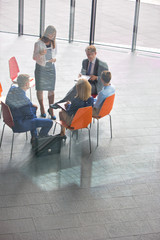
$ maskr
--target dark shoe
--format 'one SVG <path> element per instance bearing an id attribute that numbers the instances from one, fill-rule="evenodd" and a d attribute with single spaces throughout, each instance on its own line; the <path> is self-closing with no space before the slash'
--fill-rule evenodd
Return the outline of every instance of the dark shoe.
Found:
<path id="1" fill-rule="evenodd" d="M 46 118 L 46 114 L 44 113 L 45 114 L 41 114 L 42 119 L 43 118 Z"/>
<path id="2" fill-rule="evenodd" d="M 61 138 L 65 140 L 66 142 L 67 136 L 66 135 L 56 134 L 62 137 Z"/>
<path id="3" fill-rule="evenodd" d="M 32 146 L 32 148 L 35 148 L 36 146 L 36 137 L 32 137 L 30 142 Z"/>
<path id="4" fill-rule="evenodd" d="M 56 120 L 56 116 L 54 115 L 55 116 L 51 116 L 52 121 L 53 120 Z"/>
<path id="5" fill-rule="evenodd" d="M 51 117 L 52 120 L 56 120 L 56 116 L 54 115 L 52 116 L 48 108 L 48 112 Z"/>
<path id="6" fill-rule="evenodd" d="M 64 135 L 62 137 L 66 142 L 67 137 L 68 136 Z"/>
<path id="7" fill-rule="evenodd" d="M 57 103 L 53 104 L 50 104 L 50 107 L 54 109 L 56 109 L 60 108 L 57 104 Z"/>
<path id="8" fill-rule="evenodd" d="M 33 136 L 30 141 L 31 145 L 35 140 L 35 138 Z"/>

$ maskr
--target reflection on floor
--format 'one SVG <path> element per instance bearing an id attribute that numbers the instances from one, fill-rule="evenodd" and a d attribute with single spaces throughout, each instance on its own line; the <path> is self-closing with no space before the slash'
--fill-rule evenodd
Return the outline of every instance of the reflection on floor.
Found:
<path id="1" fill-rule="evenodd" d="M 92 154 L 89 153 L 88 135 L 85 130 L 79 132 L 78 141 L 74 134 L 72 141 L 71 159 L 68 158 L 69 132 L 66 142 L 62 141 L 61 153 L 43 157 L 35 157 L 31 148 L 29 140 L 25 141 L 25 134 L 16 134 L 13 153 L 13 159 L 9 161 L 11 141 L 11 130 L 6 127 L 0 155 L 0 240 L 109 240 L 113 239 L 120 240 L 160 240 L 160 103 L 159 99 L 160 91 L 160 65 L 159 56 L 139 53 L 132 54 L 126 50 L 115 50 L 99 46 L 97 47 L 98 57 L 107 62 L 112 73 L 112 81 L 116 88 L 116 98 L 112 113 L 113 133 L 114 138 L 110 139 L 109 125 L 109 117 L 101 119 L 99 147 L 96 147 L 96 123 L 93 123 L 91 128 Z M 16 56 L 23 73 L 34 74 L 34 63 L 31 57 L 35 38 L 25 36 L 18 38 L 14 35 L 0 33 L 1 38 L 2 53 L 0 57 L 3 68 L 0 69 L 1 81 L 5 95 L 8 91 L 10 84 L 8 69 L 8 59 L 12 56 Z M 85 56 L 85 45 L 75 43 L 71 44 L 59 41 L 56 67 L 57 71 L 56 100 L 59 100 L 74 83 L 74 79 L 80 71 L 81 61 Z M 36 95 L 33 88 L 32 93 L 33 102 L 37 103 Z M 2 129 L 2 119 L 0 119 L 0 133 Z M 45 96 L 45 105 L 47 110 L 47 98 Z M 61 130 L 57 126 L 56 134 Z M 57 117 L 59 110 L 54 110 Z M 8 43 L 4 42 L 8 36 Z"/>

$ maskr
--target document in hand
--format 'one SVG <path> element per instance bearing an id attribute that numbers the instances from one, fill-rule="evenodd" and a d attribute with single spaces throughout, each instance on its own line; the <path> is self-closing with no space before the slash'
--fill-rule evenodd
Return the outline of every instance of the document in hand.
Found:
<path id="1" fill-rule="evenodd" d="M 73 81 L 77 81 L 76 82 L 80 79 L 84 79 L 89 80 L 90 78 L 90 76 L 86 75 L 82 75 L 77 79 Z"/>
<path id="2" fill-rule="evenodd" d="M 80 75 L 82 76 L 78 78 L 80 79 L 84 79 L 89 80 L 90 78 L 90 76 L 86 75 Z"/>
<path id="3" fill-rule="evenodd" d="M 64 102 L 60 103 L 57 103 L 58 106 L 62 109 L 66 111 L 66 109 L 65 104 L 68 102 Z"/>

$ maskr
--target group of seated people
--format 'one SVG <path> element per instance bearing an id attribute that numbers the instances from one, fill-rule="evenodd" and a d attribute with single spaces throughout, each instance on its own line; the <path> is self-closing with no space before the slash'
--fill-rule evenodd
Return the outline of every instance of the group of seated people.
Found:
<path id="1" fill-rule="evenodd" d="M 111 78 L 111 73 L 108 69 L 107 64 L 96 58 L 96 48 L 92 45 L 88 47 L 87 46 L 86 51 L 87 59 L 83 60 L 81 73 L 79 79 L 75 86 L 69 91 L 63 99 L 56 103 L 49 106 L 55 109 L 59 107 L 58 103 L 66 102 L 65 106 L 67 110 L 60 110 L 59 115 L 60 120 L 64 120 L 68 125 L 70 125 L 74 116 L 78 109 L 84 107 L 89 106 L 93 106 L 93 116 L 97 116 L 104 101 L 108 97 L 114 94 L 115 90 L 114 86 L 110 84 Z M 34 143 L 34 141 L 37 136 L 37 128 L 41 128 L 39 134 L 40 138 L 41 137 L 47 136 L 51 128 L 52 128 L 53 122 L 51 119 L 37 118 L 36 114 L 37 106 L 33 104 L 30 100 L 26 95 L 26 90 L 29 89 L 29 75 L 25 74 L 20 74 L 17 79 L 18 87 L 12 86 L 7 94 L 6 103 L 10 108 L 11 112 L 13 116 L 14 124 L 13 130 L 16 132 L 21 132 L 30 131 L 32 136 L 31 143 Z M 60 134 L 65 136 L 65 128 L 62 126 Z M 90 76 L 89 80 L 84 79 L 81 74 Z M 97 95 L 96 99 L 94 97 Z"/>

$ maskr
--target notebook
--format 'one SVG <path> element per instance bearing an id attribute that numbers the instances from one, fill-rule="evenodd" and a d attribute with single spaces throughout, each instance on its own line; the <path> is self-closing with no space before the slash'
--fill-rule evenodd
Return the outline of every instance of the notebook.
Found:
<path id="1" fill-rule="evenodd" d="M 66 111 L 66 109 L 65 104 L 68 102 L 64 102 L 60 103 L 57 103 L 58 106 L 62 109 Z"/>

